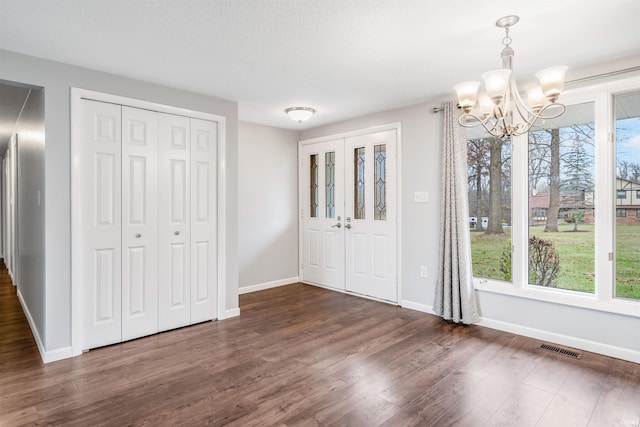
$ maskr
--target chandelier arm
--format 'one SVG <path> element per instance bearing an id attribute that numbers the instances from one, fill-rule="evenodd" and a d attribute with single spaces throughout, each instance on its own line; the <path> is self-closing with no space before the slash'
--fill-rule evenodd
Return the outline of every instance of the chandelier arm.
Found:
<path id="1" fill-rule="evenodd" d="M 537 119 L 543 119 L 543 120 L 556 118 L 560 116 L 565 113 L 566 109 L 566 105 L 556 102 L 555 103 L 551 103 L 544 106 L 537 114 Z M 543 115 L 543 111 L 544 112 L 551 107 L 557 107 L 561 110 L 560 111 L 548 116 Z"/>
<path id="2" fill-rule="evenodd" d="M 499 125 L 498 127 L 499 122 L 496 118 L 496 120 L 490 120 L 492 119 L 491 115 L 484 120 L 485 125 L 484 123 L 483 127 L 486 131 L 495 136 L 498 136 L 494 133 L 499 132 Z M 487 123 L 491 125 L 487 127 Z"/>
<path id="3" fill-rule="evenodd" d="M 529 131 L 536 121 L 537 119 L 531 122 L 522 123 L 518 123 L 518 124 L 515 129 L 512 133 L 513 136 L 520 136 L 525 134 L 529 132 Z"/>
<path id="4" fill-rule="evenodd" d="M 458 119 L 458 123 L 462 126 L 466 128 L 471 128 L 476 126 L 483 121 L 481 118 L 476 115 L 472 113 L 465 113 L 460 115 Z M 471 124 L 467 124 L 466 122 L 468 118 L 473 118 L 478 122 L 480 123 Z"/>
<path id="5" fill-rule="evenodd" d="M 484 130 L 493 136 L 498 137 L 502 137 L 504 133 L 503 127 L 498 126 L 498 120 L 494 121 L 490 120 L 492 118 L 489 117 L 482 119 L 478 116 L 472 113 L 466 113 L 459 116 L 458 123 L 462 126 L 466 128 L 471 128 L 476 127 L 480 124 L 484 129 Z M 466 121 L 468 118 L 472 118 L 477 121 L 473 124 L 467 124 Z M 491 127 L 487 126 L 487 122 L 491 124 Z"/>
<path id="6" fill-rule="evenodd" d="M 551 119 L 561 116 L 566 110 L 566 105 L 559 103 L 551 103 L 553 104 L 548 104 L 544 107 L 537 113 L 532 116 L 530 116 L 530 120 L 524 123 L 519 123 L 513 133 L 514 136 L 519 136 L 524 134 L 528 132 L 535 124 L 538 120 L 542 120 Z M 552 106 L 561 108 L 560 112 L 555 113 L 549 116 L 544 116 L 543 114 L 546 110 Z"/>
<path id="7" fill-rule="evenodd" d="M 538 115 L 528 107 L 521 97 L 516 84 L 514 80 L 510 80 L 509 89 L 513 93 L 514 99 L 514 103 L 519 114 L 522 119 L 526 122 L 528 122 L 529 117 Z"/>

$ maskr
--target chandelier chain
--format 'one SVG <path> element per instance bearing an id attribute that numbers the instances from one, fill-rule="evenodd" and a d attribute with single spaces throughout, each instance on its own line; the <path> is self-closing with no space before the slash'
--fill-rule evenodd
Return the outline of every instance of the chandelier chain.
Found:
<path id="1" fill-rule="evenodd" d="M 512 39 L 509 35 L 509 26 L 505 27 L 505 36 L 502 41 L 502 44 L 506 47 L 510 47 L 511 42 L 512 44 Z"/>

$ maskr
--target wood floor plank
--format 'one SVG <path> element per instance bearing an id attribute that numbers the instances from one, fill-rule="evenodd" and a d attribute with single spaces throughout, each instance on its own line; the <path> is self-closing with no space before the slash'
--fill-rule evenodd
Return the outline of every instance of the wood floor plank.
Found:
<path id="1" fill-rule="evenodd" d="M 513 390 L 517 385 L 510 382 L 505 382 L 501 379 L 497 379 L 489 377 L 481 380 L 476 387 L 474 387 L 467 391 L 462 398 L 453 403 L 449 409 L 443 413 L 437 421 L 437 425 L 442 427 L 457 426 L 481 426 L 488 425 L 489 420 L 510 396 Z"/>
<path id="2" fill-rule="evenodd" d="M 520 383 L 512 389 L 509 395 L 498 409 L 487 422 L 486 425 L 497 426 L 535 426 L 553 398 L 553 394 L 525 384 Z"/>
<path id="3" fill-rule="evenodd" d="M 413 400 L 406 404 L 401 406 L 405 413 L 411 414 L 414 420 L 421 420 L 422 425 L 436 425 L 437 420 L 460 399 L 480 382 L 481 378 L 453 369 L 432 385 L 427 388 Z M 397 420 L 390 418 L 387 422 L 388 425 L 393 425 Z M 405 418 L 402 414 L 400 419 Z"/>
<path id="4" fill-rule="evenodd" d="M 640 420 L 640 365 L 588 353 L 579 361 L 535 350 L 538 341 L 477 326 L 458 326 L 426 314 L 302 284 L 295 284 L 240 296 L 240 317 L 217 322 L 208 322 L 86 352 L 78 357 L 43 365 L 7 272 L 0 269 L 0 425 L 139 426 L 207 425 L 222 426 L 387 426 L 576 425 L 629 425 Z"/>

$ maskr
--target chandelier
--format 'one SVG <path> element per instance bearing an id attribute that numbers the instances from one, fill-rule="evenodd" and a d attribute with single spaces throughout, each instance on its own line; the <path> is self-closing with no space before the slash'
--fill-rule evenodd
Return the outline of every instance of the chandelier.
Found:
<path id="1" fill-rule="evenodd" d="M 563 90 L 566 66 L 556 66 L 542 70 L 535 74 L 539 82 L 526 85 L 528 106 L 521 97 L 512 72 L 512 59 L 515 51 L 510 46 L 512 41 L 508 30 L 519 21 L 519 16 L 511 15 L 496 20 L 496 26 L 505 29 L 505 36 L 502 41 L 504 47 L 501 53 L 502 61 L 502 68 L 482 73 L 486 92 L 477 93 L 481 82 L 473 81 L 461 83 L 454 87 L 457 93 L 459 106 L 465 111 L 459 118 L 460 125 L 467 127 L 481 126 L 491 135 L 497 137 L 522 135 L 528 132 L 537 122 L 558 117 L 565 112 L 566 106 L 556 101 Z"/>

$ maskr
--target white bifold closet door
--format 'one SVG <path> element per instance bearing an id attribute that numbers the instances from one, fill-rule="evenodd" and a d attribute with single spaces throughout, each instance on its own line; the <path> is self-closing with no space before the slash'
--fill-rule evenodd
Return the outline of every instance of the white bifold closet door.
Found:
<path id="1" fill-rule="evenodd" d="M 80 195 L 74 206 L 79 233 L 76 263 L 84 289 L 83 330 L 83 348 L 94 348 L 216 318 L 217 244 L 216 164 L 217 142 L 217 123 L 213 122 L 89 100 L 82 100 L 79 135 L 81 142 L 74 153 L 74 161 L 78 161 Z"/>
<path id="2" fill-rule="evenodd" d="M 73 201 L 77 216 L 73 218 L 78 231 L 76 239 L 80 248 L 76 248 L 81 255 L 80 259 L 74 259 L 80 275 L 79 279 L 83 286 L 83 348 L 93 348 L 118 342 L 122 340 L 121 267 L 122 246 L 121 203 L 122 196 L 121 185 L 121 106 L 94 101 L 84 100 L 80 114 L 79 136 L 81 141 L 75 153 L 79 177 L 75 179 L 80 191 L 79 200 Z"/>
<path id="3" fill-rule="evenodd" d="M 217 303 L 216 299 L 215 284 L 217 280 L 217 235 L 216 231 L 217 217 L 217 200 L 216 196 L 217 182 L 217 123 L 209 121 L 191 118 L 191 163 L 190 167 L 191 185 L 191 323 L 197 323 L 213 319 Z"/>
<path id="4" fill-rule="evenodd" d="M 216 305 L 215 283 L 217 279 L 216 192 L 217 123 L 208 121 L 159 113 L 158 117 L 159 123 L 160 177 L 159 213 L 160 217 L 159 236 L 159 330 L 166 330 L 213 319 Z"/>
<path id="5" fill-rule="evenodd" d="M 158 118 L 159 168 L 159 240 L 159 330 L 163 331 L 191 324 L 190 295 L 190 198 L 190 118 L 160 113 Z"/>
<path id="6" fill-rule="evenodd" d="M 158 332 L 158 170 L 157 112 L 122 106 L 122 243 L 123 247 L 122 262 L 122 340 L 132 339 Z"/>

